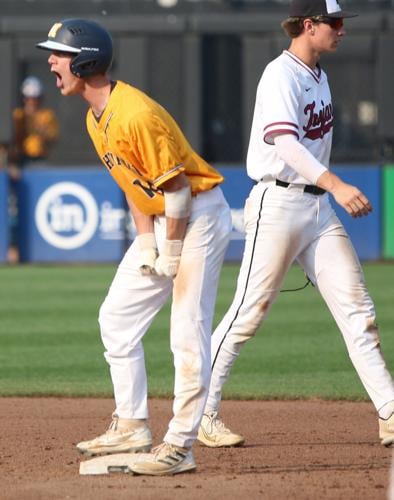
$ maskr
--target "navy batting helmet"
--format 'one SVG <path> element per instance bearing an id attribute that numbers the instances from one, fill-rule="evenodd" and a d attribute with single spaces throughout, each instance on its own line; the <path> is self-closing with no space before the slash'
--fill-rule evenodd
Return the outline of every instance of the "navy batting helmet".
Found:
<path id="1" fill-rule="evenodd" d="M 35 45 L 40 49 L 70 53 L 76 55 L 72 59 L 70 65 L 71 72 L 76 76 L 82 78 L 98 74 L 103 74 L 110 68 L 112 61 L 112 40 L 110 35 L 102 26 L 95 22 L 89 20 L 79 19 L 66 19 L 54 24 L 49 32 L 47 41 L 42 42 Z"/>

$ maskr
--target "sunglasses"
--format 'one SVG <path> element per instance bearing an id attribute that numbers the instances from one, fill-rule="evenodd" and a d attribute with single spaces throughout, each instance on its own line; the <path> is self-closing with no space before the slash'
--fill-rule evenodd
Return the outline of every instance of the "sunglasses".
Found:
<path id="1" fill-rule="evenodd" d="M 343 18 L 339 18 L 321 17 L 320 16 L 312 20 L 318 23 L 328 24 L 332 29 L 338 31 L 343 27 L 344 23 Z"/>

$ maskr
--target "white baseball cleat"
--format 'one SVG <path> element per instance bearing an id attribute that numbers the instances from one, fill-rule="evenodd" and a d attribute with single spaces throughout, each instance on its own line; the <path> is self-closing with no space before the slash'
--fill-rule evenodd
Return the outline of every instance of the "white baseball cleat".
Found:
<path id="1" fill-rule="evenodd" d="M 152 453 L 139 455 L 136 459 L 130 466 L 131 471 L 136 474 L 143 475 L 171 475 L 184 472 L 189 472 L 195 470 L 196 466 L 191 449 L 183 448 L 164 442 L 152 450 Z"/>
<path id="2" fill-rule="evenodd" d="M 150 430 L 144 421 L 141 426 L 136 428 L 136 424 L 128 419 L 122 419 L 114 414 L 113 419 L 107 431 L 93 440 L 80 442 L 76 446 L 79 452 L 88 456 L 94 456 L 100 454 L 129 453 L 149 452 L 152 445 L 152 438 Z"/>
<path id="3" fill-rule="evenodd" d="M 227 428 L 219 417 L 217 412 L 215 411 L 204 414 L 199 429 L 197 439 L 203 444 L 208 447 L 216 448 L 217 447 L 226 447 L 239 446 L 243 444 L 245 440 L 243 436 L 234 433 L 229 429 Z"/>
<path id="4" fill-rule="evenodd" d="M 381 444 L 387 447 L 394 447 L 394 412 L 388 419 L 384 419 L 379 417 L 379 436 L 381 440 Z"/>

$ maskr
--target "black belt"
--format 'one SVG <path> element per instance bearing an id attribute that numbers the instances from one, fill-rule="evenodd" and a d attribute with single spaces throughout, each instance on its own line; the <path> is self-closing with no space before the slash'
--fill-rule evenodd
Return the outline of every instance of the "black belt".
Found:
<path id="1" fill-rule="evenodd" d="M 306 193 L 308 193 L 316 195 L 322 195 L 326 193 L 326 191 L 325 190 L 314 185 L 305 185 L 303 191 Z M 286 188 L 290 186 L 290 183 L 276 179 L 275 183 L 278 186 Z"/>

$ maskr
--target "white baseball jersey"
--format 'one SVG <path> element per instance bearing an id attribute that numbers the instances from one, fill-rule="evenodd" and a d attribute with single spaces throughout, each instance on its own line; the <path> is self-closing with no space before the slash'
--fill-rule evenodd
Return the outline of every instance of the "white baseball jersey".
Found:
<path id="1" fill-rule="evenodd" d="M 278 155 L 273 144 L 274 136 L 280 134 L 292 134 L 296 136 L 302 145 L 306 147 L 315 158 L 328 168 L 332 141 L 333 109 L 326 73 L 318 66 L 315 71 L 310 68 L 293 54 L 286 50 L 281 55 L 267 65 L 258 86 L 247 161 L 247 170 L 250 177 L 257 181 L 261 180 L 268 181 L 276 178 L 288 182 L 299 184 L 307 184 L 312 181 L 303 177 L 285 163 Z"/>

